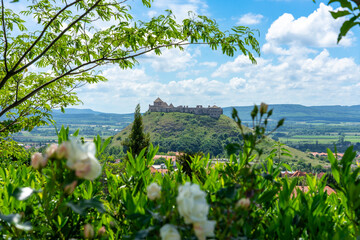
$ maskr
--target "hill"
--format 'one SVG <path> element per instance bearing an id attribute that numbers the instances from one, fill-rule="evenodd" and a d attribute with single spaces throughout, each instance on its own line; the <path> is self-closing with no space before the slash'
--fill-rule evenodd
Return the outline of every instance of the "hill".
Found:
<path id="1" fill-rule="evenodd" d="M 272 118 L 275 120 L 280 120 L 278 119 L 284 118 L 288 121 L 320 122 L 360 122 L 360 105 L 348 106 L 306 106 L 294 104 L 276 104 L 274 105 L 269 105 L 269 109 L 274 108 L 274 114 Z M 240 118 L 245 121 L 251 121 L 249 113 L 252 110 L 253 106 L 235 106 L 239 113 Z M 234 107 L 227 107 L 223 109 L 224 114 L 231 117 L 232 108 Z"/>
<path id="2" fill-rule="evenodd" d="M 53 110 L 53 117 L 57 124 L 61 126 L 62 124 L 66 125 L 73 124 L 83 124 L 104 125 L 110 125 L 108 124 L 119 125 L 125 127 L 133 121 L 133 113 L 129 114 L 124 114 L 106 113 L 94 111 L 90 109 L 83 109 L 67 108 L 63 114 L 60 110 Z"/>
<path id="3" fill-rule="evenodd" d="M 221 115 L 220 119 L 215 119 L 208 116 L 197 115 L 182 113 L 170 113 L 148 112 L 143 115 L 144 131 L 150 134 L 151 142 L 155 145 L 160 145 L 160 152 L 177 151 L 185 151 L 210 153 L 211 156 L 225 156 L 224 148 L 227 144 L 241 141 L 241 134 L 234 121 L 225 115 Z M 311 163 L 314 166 L 320 163 L 317 160 L 310 158 L 307 154 L 292 148 L 287 148 L 293 153 L 293 158 L 287 158 L 290 165 L 297 165 L 298 160 L 307 164 Z M 125 139 L 129 134 L 131 130 L 131 124 L 119 133 L 115 135 L 110 146 L 121 146 L 121 141 Z M 275 142 L 273 139 L 266 139 L 261 146 L 264 150 L 264 156 L 270 153 Z"/>

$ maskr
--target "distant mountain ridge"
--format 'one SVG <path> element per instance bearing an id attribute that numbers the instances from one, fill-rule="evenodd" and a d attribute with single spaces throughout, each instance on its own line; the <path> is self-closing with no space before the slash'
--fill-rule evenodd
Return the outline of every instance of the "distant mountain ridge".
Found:
<path id="1" fill-rule="evenodd" d="M 346 106 L 335 105 L 333 106 L 306 106 L 295 104 L 275 104 L 273 105 L 269 105 L 269 109 L 274 109 L 272 119 L 277 120 L 284 118 L 288 121 L 305 121 L 310 122 L 314 121 L 337 122 L 360 122 L 360 105 Z M 253 106 L 236 106 L 233 108 L 237 109 L 240 118 L 245 121 L 250 121 L 251 119 L 249 112 L 253 109 Z M 233 107 L 227 107 L 223 109 L 224 115 L 231 116 L 232 110 Z"/>
<path id="2" fill-rule="evenodd" d="M 268 107 L 274 109 L 272 119 L 277 120 L 284 118 L 288 121 L 324 122 L 360 122 L 360 105 L 346 106 L 335 105 L 325 106 L 305 106 L 297 104 L 272 104 Z M 53 116 L 55 120 L 72 119 L 79 119 L 81 122 L 84 118 L 88 118 L 89 121 L 94 120 L 105 120 L 109 118 L 119 121 L 125 120 L 128 122 L 133 120 L 133 113 L 122 114 L 112 113 L 107 113 L 85 109 L 67 108 L 65 110 L 65 114 L 58 110 L 53 110 Z M 237 109 L 240 118 L 244 121 L 251 121 L 250 113 L 254 106 L 236 106 L 233 108 Z M 223 107 L 223 114 L 231 118 L 232 108 L 234 107 Z"/>

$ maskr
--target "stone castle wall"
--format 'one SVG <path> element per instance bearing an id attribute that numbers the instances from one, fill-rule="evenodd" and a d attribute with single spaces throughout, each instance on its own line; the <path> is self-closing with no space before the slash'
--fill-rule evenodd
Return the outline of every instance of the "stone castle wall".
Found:
<path id="1" fill-rule="evenodd" d="M 165 102 L 164 102 L 159 98 L 158 98 L 154 101 L 154 105 L 149 105 L 149 111 L 152 112 L 163 112 L 167 113 L 172 112 L 189 113 L 199 115 L 208 115 L 211 117 L 215 118 L 219 118 L 222 113 L 223 115 L 223 111 L 222 108 L 216 106 L 210 107 L 205 107 L 205 108 L 201 105 L 199 105 L 195 107 L 181 106 L 175 107 L 171 104 L 169 105 Z"/>

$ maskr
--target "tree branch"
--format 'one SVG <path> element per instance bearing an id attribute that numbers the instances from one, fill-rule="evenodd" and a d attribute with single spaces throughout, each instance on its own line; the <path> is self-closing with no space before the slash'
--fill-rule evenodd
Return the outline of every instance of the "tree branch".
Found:
<path id="1" fill-rule="evenodd" d="M 34 63 L 44 55 L 70 28 L 78 22 L 96 7 L 102 0 L 97 0 L 93 5 L 80 16 L 70 24 L 43 50 L 40 54 L 31 61 L 20 68 L 16 70 L 15 71 L 16 67 L 20 64 L 19 60 L 17 63 L 8 74 L 4 77 L 0 83 L 0 90 L 4 86 L 8 79 L 14 75 L 17 74 L 25 69 Z M 81 0 L 78 0 L 72 3 L 73 4 Z M 3 113 L 3 110 L 0 114 L 0 117 Z"/>
<path id="2" fill-rule="evenodd" d="M 360 0 L 352 0 L 353 2 L 357 4 L 358 7 L 360 7 Z"/>
<path id="3" fill-rule="evenodd" d="M 39 36 L 38 37 L 33 43 L 25 52 L 20 58 L 14 66 L 11 71 L 15 71 L 15 70 L 26 56 L 35 46 L 41 39 L 43 35 L 44 35 L 46 31 L 50 26 L 57 18 L 58 16 L 68 8 L 77 3 L 83 0 L 77 0 L 71 3 L 72 4 L 67 5 L 63 8 L 52 18 L 50 20 L 43 29 Z M 26 65 L 24 66 L 27 66 L 19 69 L 22 71 L 21 69 L 24 69 L 30 65 L 34 62 L 30 62 Z M 44 52 L 40 54 L 40 57 L 45 53 L 47 52 Z M 16 71 L 14 74 L 15 74 L 20 71 Z M 64 34 L 64 30 L 62 34 L 60 34 L 60 35 Z M 35 61 L 39 58 L 39 55 L 38 57 Z M 45 49 L 46 51 L 49 49 Z M 0 87 L 1 89 L 1 85 Z"/>
<path id="4" fill-rule="evenodd" d="M 22 71 L 34 63 L 39 59 L 59 40 L 70 28 L 77 23 L 90 12 L 103 0 L 97 0 L 94 4 L 93 6 L 92 6 L 80 16 L 70 24 L 69 23 L 68 27 L 63 30 L 47 47 L 36 57 L 33 60 L 26 64 L 22 67 L 15 71 L 14 74 L 16 74 Z M 1 89 L 1 85 L 0 87 Z"/>
<path id="5" fill-rule="evenodd" d="M 4 35 L 4 52 L 3 57 L 4 55 L 4 61 L 6 73 L 8 73 L 7 58 L 6 59 L 7 53 L 8 43 L 6 34 L 6 30 L 5 17 L 4 4 L 3 0 L 1 0 L 1 4 L 2 4 L 1 8 L 2 16 L 2 23 Z M 1 90 L 1 86 L 0 88 Z"/>
<path id="6" fill-rule="evenodd" d="M 11 109 L 12 109 L 18 106 L 33 96 L 42 89 L 56 81 L 66 76 L 75 74 L 74 72 L 86 66 L 91 64 L 95 64 L 96 66 L 91 67 L 85 70 L 81 70 L 76 73 L 80 73 L 85 72 L 94 68 L 99 65 L 100 65 L 99 62 L 104 61 L 119 61 L 128 59 L 136 57 L 147 53 L 152 51 L 156 49 L 172 46 L 181 46 L 193 44 L 210 44 L 208 43 L 199 42 L 201 43 L 196 43 L 184 42 L 187 40 L 181 40 L 181 41 L 174 43 L 166 44 L 154 47 L 136 54 L 127 56 L 126 57 L 116 58 L 104 58 L 106 57 L 101 58 L 91 61 L 85 63 L 72 69 L 65 73 L 60 75 L 45 83 L 38 87 L 28 94 L 19 100 L 9 105 L 0 112 L 0 117 L 5 113 Z"/>

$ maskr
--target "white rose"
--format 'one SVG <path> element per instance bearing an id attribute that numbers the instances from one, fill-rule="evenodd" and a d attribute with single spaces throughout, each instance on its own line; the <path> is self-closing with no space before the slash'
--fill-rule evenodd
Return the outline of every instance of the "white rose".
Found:
<path id="1" fill-rule="evenodd" d="M 177 198 L 176 198 L 179 214 L 184 217 L 184 220 L 186 224 L 197 222 L 202 222 L 207 220 L 208 210 L 209 212 L 209 207 L 207 203 L 205 198 L 206 194 L 202 191 L 198 185 L 187 182 L 185 185 L 179 187 L 179 192 Z"/>
<path id="2" fill-rule="evenodd" d="M 97 178 L 101 173 L 101 166 L 95 157 L 95 145 L 93 142 L 89 142 L 82 144 L 78 141 L 70 141 L 65 143 L 65 155 L 67 158 L 67 166 L 71 169 L 76 171 L 76 175 L 80 178 L 83 178 L 89 180 L 93 180 Z"/>
<path id="3" fill-rule="evenodd" d="M 150 200 L 154 200 L 160 198 L 161 196 L 161 188 L 158 184 L 154 182 L 155 183 L 151 183 L 147 188 L 147 195 Z"/>
<path id="4" fill-rule="evenodd" d="M 174 226 L 170 224 L 165 224 L 160 230 L 160 235 L 162 240 L 180 240 L 181 238 L 181 237 L 175 226 Z"/>
<path id="5" fill-rule="evenodd" d="M 205 237 L 210 237 L 214 236 L 214 231 L 216 223 L 216 221 L 207 221 L 209 220 L 202 222 L 197 222 L 193 224 L 195 234 L 199 240 L 204 240 L 207 238 Z"/>

